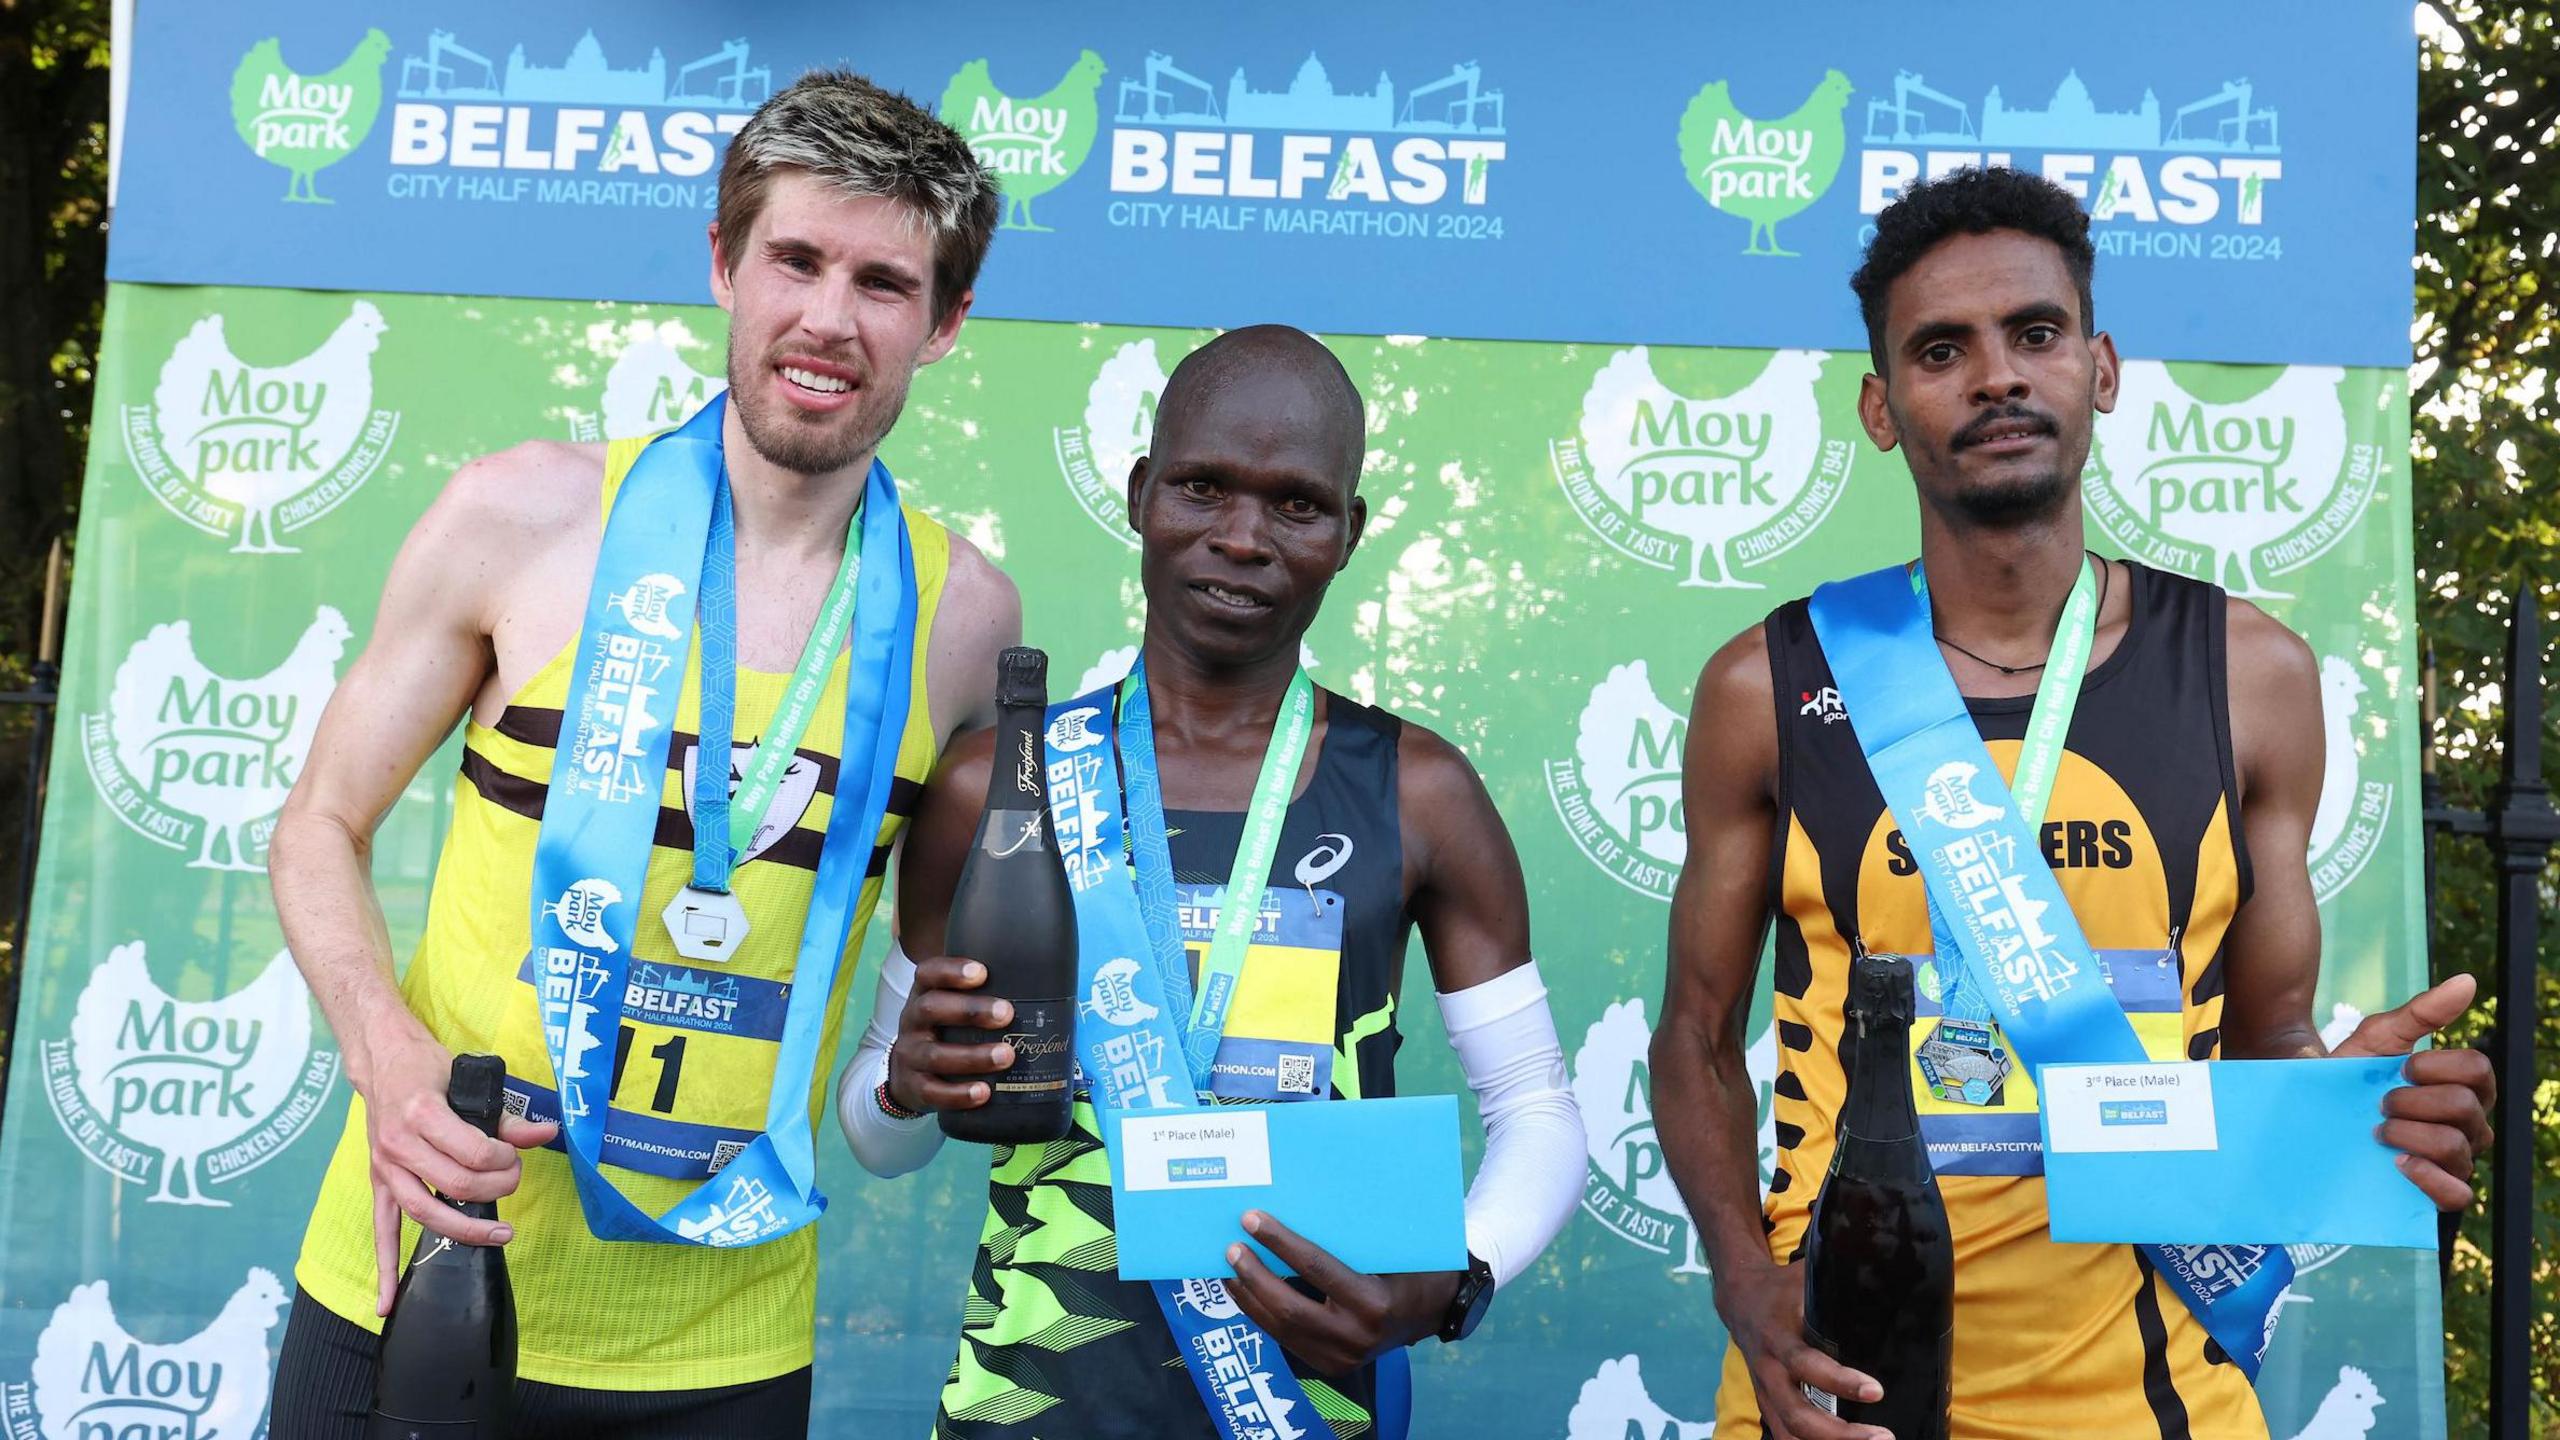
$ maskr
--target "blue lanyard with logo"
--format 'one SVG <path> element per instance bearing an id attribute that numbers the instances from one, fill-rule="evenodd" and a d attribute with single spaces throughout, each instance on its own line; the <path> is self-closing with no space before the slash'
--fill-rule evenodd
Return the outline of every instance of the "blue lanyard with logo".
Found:
<path id="1" fill-rule="evenodd" d="M 531 929 L 539 1011 L 560 1097 L 563 1142 L 588 1226 L 599 1238 L 727 1247 L 767 1242 L 813 1221 L 826 1205 L 817 1187 L 808 1101 L 828 1002 L 885 809 L 909 706 L 916 593 L 913 560 L 891 475 L 876 462 L 867 477 L 860 548 L 864 551 L 836 796 L 797 953 L 763 1132 L 693 1191 L 656 1217 L 633 1205 L 602 1171 L 615 1043 L 660 806 L 686 637 L 692 628 L 724 485 L 721 396 L 680 429 L 653 440 L 626 477 L 608 517 L 579 639 L 535 853 Z M 706 607 L 700 617 L 708 650 L 734 643 L 734 615 Z M 699 691 L 729 705 L 735 667 L 713 667 L 705 656 Z M 696 758 L 726 781 L 726 756 Z"/>
<path id="2" fill-rule="evenodd" d="M 1214 1062 L 1241 979 L 1313 721 L 1313 685 L 1303 668 L 1295 673 L 1285 693 L 1262 761 L 1209 949 L 1203 958 L 1196 995 L 1178 922 L 1169 839 L 1153 742 L 1152 712 L 1141 658 L 1120 688 L 1119 751 L 1127 770 L 1126 793 L 1131 848 L 1142 906 L 1162 986 L 1175 1014 L 1189 1017 L 1183 1032 L 1186 1061 L 1196 1089 L 1208 1089 Z"/>
<path id="3" fill-rule="evenodd" d="M 2010 784 L 2020 817 L 2030 834 L 2040 831 L 2094 644 L 2098 594 L 2092 566 L 2084 563 L 2064 604 Z M 1926 1085 L 1939 1100 L 1981 1107 L 1991 1102 L 2013 1063 L 1998 1034 L 1988 999 L 1965 979 L 1966 966 L 1952 961 L 1960 952 L 1946 928 L 1942 913 L 1931 907 L 1935 957 L 1945 957 L 1931 967 L 1943 990 L 1942 1017 L 1915 1056 Z M 1925 568 L 1914 566 L 1909 584 L 1925 612 L 1929 603 Z"/>
<path id="4" fill-rule="evenodd" d="M 1957 958 L 1968 984 L 1989 1000 L 2003 1031 L 2030 1070 L 2052 1063 L 2142 1063 L 2150 1058 L 2116 998 L 2012 791 L 2003 783 L 1935 642 L 1924 594 L 1902 567 L 1894 566 L 1816 589 L 1808 610 L 1862 751 L 1924 877 L 1940 959 Z M 2144 1245 L 2140 1249 L 2232 1359 L 2254 1380 L 2273 1329 L 2276 1301 L 2293 1272 L 2281 1247 Z M 2045 741 L 2058 756 L 2062 732 L 2054 727 Z"/>
<path id="5" fill-rule="evenodd" d="M 1201 1103 L 1188 1060 L 1183 1024 L 1166 989 L 1160 932 L 1174 932 L 1171 865 L 1140 858 L 1151 849 L 1169 858 L 1150 727 L 1133 750 L 1130 713 L 1121 714 L 1113 742 L 1114 689 L 1108 686 L 1051 707 L 1045 734 L 1053 829 L 1076 905 L 1079 954 L 1077 1050 L 1098 1126 L 1117 1181 L 1120 1164 L 1119 1119 L 1125 1113 L 1199 1108 Z M 1280 1346 L 1236 1305 L 1218 1279 L 1149 1283 L 1194 1385 L 1223 1440 L 1301 1433 L 1331 1440 L 1332 1432 L 1290 1370 Z M 1152 826 L 1138 820 L 1142 805 L 1155 816 Z M 1152 889 L 1160 894 L 1155 907 L 1141 899 Z M 1132 708 L 1142 721 L 1150 713 L 1142 702 Z"/>
<path id="6" fill-rule="evenodd" d="M 675 949 L 688 959 L 720 963 L 732 957 L 751 925 L 729 883 L 730 872 L 762 837 L 769 809 L 822 695 L 836 655 L 853 623 L 858 606 L 862 504 L 849 522 L 842 559 L 781 699 L 739 781 L 733 802 L 729 784 L 735 720 L 733 676 L 736 672 L 735 546 L 729 486 L 724 481 L 715 492 L 698 605 L 701 671 L 707 679 L 698 692 L 698 734 L 692 778 L 694 841 L 694 877 L 668 905 L 663 917 Z"/>

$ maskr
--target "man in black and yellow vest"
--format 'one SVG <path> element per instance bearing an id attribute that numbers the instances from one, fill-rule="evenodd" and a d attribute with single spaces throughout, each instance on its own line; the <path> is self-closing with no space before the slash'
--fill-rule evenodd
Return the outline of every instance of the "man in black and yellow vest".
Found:
<path id="1" fill-rule="evenodd" d="M 1832 593 L 1877 597 L 1874 614 L 1907 613 L 1905 676 L 1942 663 L 2023 817 L 2041 813 L 2027 865 L 2048 866 L 2143 1050 L 2158 1060 L 2400 1055 L 2466 1008 L 2474 982 L 2461 976 L 2369 1020 L 2331 1053 L 2311 1020 L 2321 929 L 2304 855 L 2322 776 L 2319 678 L 2307 645 L 2264 612 L 2212 586 L 2085 550 L 2080 485 L 2096 413 L 2115 405 L 2119 360 L 2093 321 L 2089 221 L 2071 194 L 2035 176 L 1989 168 L 1918 184 L 1885 211 L 1855 281 L 1873 351 L 1860 418 L 1880 450 L 1902 449 L 1919 492 L 1921 565 L 1785 605 L 1715 653 L 1697 685 L 1684 776 L 1690 847 L 1675 896 L 1667 1002 L 1652 1054 L 1662 1146 L 1708 1253 L 1728 1331 L 1716 1435 L 1858 1440 L 1885 1433 L 1817 1408 L 1801 1388 L 1872 1400 L 1878 1387 L 1805 1342 L 1801 1250 L 1845 1095 L 1843 1005 L 1852 958 L 1862 949 L 1917 957 L 1923 1017 L 1915 1086 L 1956 1252 L 1951 1433 L 1973 1440 L 2267 1436 L 2249 1377 L 2265 1327 L 2206 1326 L 2215 1293 L 2137 1247 L 2052 1242 L 2035 1105 L 2009 1037 L 1961 956 L 1938 954 L 1920 859 L 1857 734 L 1863 695 L 1851 681 L 1853 629 L 1824 629 Z M 2443 1209 L 2464 1207 L 2493 1082 L 2477 1051 L 2417 1053 L 2377 1119 L 2405 1174 Z M 1757 1186 L 1755 1089 L 1744 1068 L 1743 1024 L 1763 943 L 1774 919 L 1777 1165 L 1764 1208 Z"/>
<path id="2" fill-rule="evenodd" d="M 274 839 L 270 872 L 288 941 L 340 1042 L 358 1097 L 317 1199 L 301 1256 L 270 1432 L 279 1438 L 362 1434 L 378 1330 L 417 1223 L 467 1244 L 506 1244 L 521 1328 L 519 1434 L 800 1434 L 808 1417 L 816 1261 L 806 1125 L 822 1104 L 845 990 L 895 842 L 947 740 L 992 716 L 993 659 L 1021 630 L 1016 591 L 968 542 L 902 505 L 879 454 L 917 371 L 955 345 L 997 214 L 997 187 L 959 135 L 907 100 L 846 72 L 818 72 L 773 97 L 729 145 L 710 234 L 710 289 L 730 317 L 727 393 L 680 430 L 643 444 L 528 443 L 463 465 L 412 531 L 387 580 L 377 636 L 335 693 Z M 459 719 L 466 743 L 421 946 L 398 977 L 367 869 L 372 828 Z M 457 1052 L 503 1056 L 511 1116 L 493 1141 L 444 1103 Z M 430 1194 L 503 1203 L 496 1223 L 470 1220 Z"/>

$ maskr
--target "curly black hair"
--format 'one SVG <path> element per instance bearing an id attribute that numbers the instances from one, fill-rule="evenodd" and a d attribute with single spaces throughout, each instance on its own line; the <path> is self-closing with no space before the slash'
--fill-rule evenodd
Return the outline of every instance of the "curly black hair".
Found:
<path id="1" fill-rule="evenodd" d="M 2012 230 L 2049 241 L 2059 248 L 2078 292 L 2085 334 L 2095 334 L 2092 283 L 2095 259 L 2087 215 L 2071 192 L 2041 176 L 2007 167 L 1966 168 L 1910 186 L 1877 216 L 1875 234 L 1850 282 L 1867 328 L 1875 373 L 1886 374 L 1884 337 L 1889 286 L 1950 236 Z"/>

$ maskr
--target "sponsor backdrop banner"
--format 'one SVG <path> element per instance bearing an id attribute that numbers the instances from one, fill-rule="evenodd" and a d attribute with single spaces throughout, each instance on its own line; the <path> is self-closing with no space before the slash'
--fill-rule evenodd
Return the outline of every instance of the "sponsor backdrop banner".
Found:
<path id="1" fill-rule="evenodd" d="M 696 300 L 718 126 L 809 62 L 842 56 L 956 108 L 1016 180 L 1010 230 L 1000 234 L 983 312 L 1099 321 L 1292 319 L 1324 329 L 1370 401 L 1369 534 L 1308 643 L 1318 681 L 1441 729 L 1481 767 L 1527 865 L 1539 944 L 1590 1138 L 1583 1212 L 1466 1346 L 1418 1348 L 1419 1434 L 1677 1440 L 1709 1434 L 1722 1336 L 1694 1232 L 1664 1169 L 1647 1095 L 1669 887 L 1685 850 L 1677 771 L 1693 678 L 1718 642 L 1819 581 L 1911 553 L 1914 503 L 1902 463 L 1865 443 L 1852 407 L 1866 359 L 1845 298 L 1864 173 L 1883 149 L 2033 152 L 2063 133 L 2173 135 L 2217 168 L 2288 141 L 2283 166 L 2194 226 L 2118 213 L 2101 235 L 2196 238 L 2200 257 L 2109 250 L 2100 307 L 2134 361 L 2086 477 L 2094 546 L 2246 593 L 2308 638 L 2321 668 L 2326 782 L 2310 854 L 2328 940 L 2317 1017 L 2333 1034 L 2420 983 L 2403 246 L 2407 174 L 2407 15 L 2375 5 L 2310 28 L 2194 7 L 2156 14 L 2147 38 L 2005 36 L 1996 54 L 1875 16 L 1791 39 L 1762 14 L 1665 19 L 1648 35 L 1315 15 L 1095 20 L 1081 39 L 1039 15 L 903 38 L 816 8 L 711 19 L 652 6 L 211 11 L 145 4 L 116 261 L 129 281 L 111 289 L 46 839 L 0 1153 L 0 1425 L 11 1438 L 256 1433 L 305 1215 L 348 1096 L 335 1045 L 285 952 L 262 870 L 274 818 L 334 685 L 380 626 L 376 596 L 397 541 L 457 464 L 530 437 L 588 441 L 674 425 L 721 384 L 725 317 Z M 1141 622 L 1121 485 L 1169 370 L 1211 330 L 981 318 L 919 383 L 887 453 L 913 499 L 1011 571 L 1063 687 L 1125 666 Z M 922 1176 L 873 1182 L 825 1138 L 816 1433 L 921 1434 L 953 1354 L 987 1157 L 955 1146 Z M 2275 1437 L 2439 1437 L 2444 1429 L 2432 1256 L 2305 1249 L 2261 1388 Z M 1111 207 L 1194 201 L 1111 189 L 1112 146 L 1196 131 L 1218 177 L 1283 175 L 1294 135 L 1328 187 L 1366 185 L 1348 142 L 1370 140 L 1394 184 L 1396 144 L 1517 143 L 1449 167 L 1421 214 L 1505 222 L 1481 240 L 1141 229 Z M 1730 123 L 1789 121 L 1838 167 L 1807 212 L 1713 206 L 1681 177 L 1737 173 L 1775 196 L 1789 168 L 1712 168 L 1720 105 Z M 459 758 L 448 744 L 384 821 L 374 865 L 396 950 L 414 947 Z M 569 168 L 584 179 L 696 185 L 691 200 L 549 199 L 506 155 L 558 154 L 567 110 L 604 112 Z M 1406 1091 L 1460 1090 L 1417 956 L 1400 1009 Z M 2089 138 L 2089 180 L 2169 214 L 2175 152 Z M 441 116 L 444 160 L 394 161 L 402 93 Z M 1764 985 L 1750 1024 L 1767 1181 L 1774 1049 Z M 1038 115 L 1064 112 L 1078 157 L 1048 195 Z M 1403 214 L 1308 183 L 1305 213 Z M 2283 255 L 2216 261 L 2215 243 L 2282 231 Z M 1405 328 L 1534 336 L 1535 341 L 1403 337 Z M 1558 230 L 1567 211 L 1612 217 L 1608 235 Z M 646 145 L 659 172 L 597 172 Z M 459 197 L 524 178 L 519 200 Z M 451 164 L 459 134 L 490 156 Z"/>
<path id="2" fill-rule="evenodd" d="M 1984 160 L 2037 168 L 2088 197 L 2117 307 L 2147 316 L 2161 352 L 2189 359 L 2400 365 L 2407 351 L 2405 306 L 2324 302 L 2406 293 L 2415 33 L 2392 0 L 2101 7 L 2038 27 L 1982 0 L 1920 8 L 1875 0 L 1797 7 L 1646 0 L 1582 22 L 1529 5 L 1055 6 L 996 0 L 956 13 L 925 6 L 516 5 L 459 0 L 390 7 L 284 0 L 254 5 L 143 4 L 113 279 L 695 302 L 721 146 L 764 96 L 811 65 L 847 63 L 935 106 L 1007 174 L 1010 199 L 980 312 L 993 317 L 1227 326 L 1239 295 L 1288 295 L 1292 317 L 1317 330 L 1525 339 L 1854 348 L 1863 338 L 1842 287 L 1874 213 L 1911 177 Z"/>

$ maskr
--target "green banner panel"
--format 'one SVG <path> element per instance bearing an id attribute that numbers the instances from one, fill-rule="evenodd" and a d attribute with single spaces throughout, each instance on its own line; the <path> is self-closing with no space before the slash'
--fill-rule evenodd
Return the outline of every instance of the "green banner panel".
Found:
<path id="1" fill-rule="evenodd" d="M 722 383 L 725 317 L 710 308 L 124 285 L 111 292 L 37 904 L 0 1157 L 0 1419 L 13 1437 L 106 1435 L 152 1414 L 184 1435 L 251 1435 L 263 1411 L 301 1230 L 347 1096 L 334 1044 L 285 952 L 262 869 L 269 832 L 333 686 L 391 615 L 376 600 L 399 539 L 458 464 L 506 445 L 640 435 L 674 424 Z M 1722 1340 L 1701 1255 L 1654 1138 L 1645 1050 L 1660 1006 L 1668 895 L 1686 843 L 1677 772 L 1695 676 L 1717 644 L 1816 583 L 1912 553 L 1915 503 L 1902 461 L 1867 444 L 1853 412 L 1865 355 L 1383 338 L 1333 341 L 1369 401 L 1368 535 L 1306 644 L 1318 681 L 1441 730 L 1481 768 L 1527 865 L 1537 940 L 1590 1138 L 1584 1212 L 1467 1346 L 1417 1350 L 1418 1434 L 1676 1440 L 1708 1434 Z M 2334 1034 L 2422 983 L 2406 381 L 2393 370 L 2130 363 L 2117 412 L 2100 420 L 2086 487 L 2092 545 L 2245 594 L 2307 637 L 2319 660 L 2326 781 L 2309 857 L 2328 937 L 2316 1017 Z M 918 384 L 885 454 L 913 502 L 977 543 L 1022 586 L 1030 642 L 1049 650 L 1059 686 L 1125 665 L 1142 619 L 1123 485 L 1168 372 L 1207 333 L 982 320 Z M 924 1175 L 880 1183 L 860 1173 L 826 1124 L 816 1434 L 922 1434 L 953 1353 L 986 1156 L 954 1146 Z M 2443 1432 L 2433 1256 L 2306 1249 L 2262 1386 L 2274 1435 L 2429 1440 Z M 382 824 L 373 861 L 395 947 L 414 946 L 458 763 L 448 744 Z M 1416 955 L 1401 1010 L 1406 1091 L 1461 1090 Z M 1764 992 L 1753 1023 L 1764 1119 L 1775 1060 Z"/>

